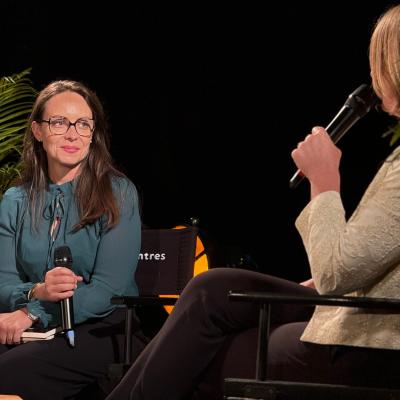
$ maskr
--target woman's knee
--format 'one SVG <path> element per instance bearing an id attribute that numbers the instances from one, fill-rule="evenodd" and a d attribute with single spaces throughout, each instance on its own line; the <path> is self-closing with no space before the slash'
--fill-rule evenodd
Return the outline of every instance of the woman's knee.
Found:
<path id="1" fill-rule="evenodd" d="M 223 280 L 230 276 L 234 270 L 227 268 L 214 268 L 197 275 L 188 283 L 188 287 L 194 287 L 194 288 L 198 287 L 202 288 L 205 286 L 211 288 L 217 285 L 220 285 Z"/>
<path id="2" fill-rule="evenodd" d="M 227 298 L 229 290 L 232 290 L 233 286 L 240 284 L 237 278 L 237 270 L 226 268 L 214 268 L 196 276 L 189 282 L 181 296 L 182 298 L 189 297 L 193 298 L 196 297 L 200 297 L 204 300 L 213 299 L 220 301 L 224 298 Z"/>
<path id="3" fill-rule="evenodd" d="M 185 291 L 189 290 L 193 291 L 201 289 L 205 287 L 211 291 L 216 289 L 234 290 L 244 290 L 253 288 L 255 282 L 259 282 L 264 288 L 265 284 L 264 282 L 272 278 L 267 275 L 256 272 L 250 270 L 221 267 L 222 268 L 213 268 L 196 276 L 189 282 Z"/>

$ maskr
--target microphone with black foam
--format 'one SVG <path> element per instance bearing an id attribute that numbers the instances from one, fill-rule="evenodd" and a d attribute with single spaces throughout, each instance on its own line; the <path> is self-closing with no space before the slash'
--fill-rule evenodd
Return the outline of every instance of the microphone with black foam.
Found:
<path id="1" fill-rule="evenodd" d="M 343 106 L 334 118 L 325 129 L 328 133 L 334 143 L 337 143 L 343 136 L 357 121 L 368 113 L 379 101 L 371 86 L 366 84 L 362 84 L 353 92 L 349 96 Z M 290 188 L 295 188 L 304 179 L 304 175 L 298 169 L 289 182 Z"/>
<path id="2" fill-rule="evenodd" d="M 61 316 L 61 327 L 67 338 L 70 346 L 74 347 L 75 345 L 74 319 L 73 302 L 72 297 L 60 300 Z M 54 266 L 65 267 L 71 269 L 73 260 L 72 259 L 72 255 L 69 247 L 67 246 L 56 247 L 54 254 Z"/>

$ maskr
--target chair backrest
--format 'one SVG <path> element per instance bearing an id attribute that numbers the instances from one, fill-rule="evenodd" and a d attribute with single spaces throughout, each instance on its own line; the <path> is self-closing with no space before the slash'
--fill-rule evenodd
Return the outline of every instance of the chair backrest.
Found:
<path id="1" fill-rule="evenodd" d="M 182 229 L 142 229 L 142 242 L 141 251 L 135 277 L 138 286 L 140 295 L 180 294 L 188 282 L 193 276 L 195 259 L 196 241 L 198 230 L 196 227 L 189 227 Z"/>

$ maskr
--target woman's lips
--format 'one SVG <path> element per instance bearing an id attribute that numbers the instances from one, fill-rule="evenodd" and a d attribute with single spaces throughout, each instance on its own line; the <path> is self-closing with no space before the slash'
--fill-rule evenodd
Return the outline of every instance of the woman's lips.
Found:
<path id="1" fill-rule="evenodd" d="M 74 153 L 80 150 L 78 149 L 80 148 L 69 146 L 63 146 L 62 149 L 68 153 Z"/>

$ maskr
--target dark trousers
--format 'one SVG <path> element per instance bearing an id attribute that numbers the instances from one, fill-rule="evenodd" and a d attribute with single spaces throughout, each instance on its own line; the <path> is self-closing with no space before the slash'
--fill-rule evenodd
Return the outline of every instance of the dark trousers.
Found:
<path id="1" fill-rule="evenodd" d="M 107 375 L 109 364 L 123 361 L 123 347 L 125 310 L 117 309 L 110 315 L 100 320 L 84 323 L 76 326 L 76 348 L 70 348 L 64 337 L 57 337 L 51 340 L 36 341 L 14 346 L 0 345 L 0 394 L 15 394 L 20 396 L 25 400 L 57 400 L 73 398 L 84 388 L 97 381 L 107 384 Z M 139 330 L 139 324 L 136 322 L 133 344 L 135 351 L 134 358 L 145 347 L 146 340 Z"/>
<path id="2" fill-rule="evenodd" d="M 136 360 L 123 379 L 106 400 L 140 400 L 221 399 L 223 379 L 227 377 L 254 378 L 257 340 L 258 307 L 250 303 L 230 302 L 227 297 L 228 290 L 272 291 L 299 294 L 316 293 L 313 289 L 307 288 L 293 282 L 246 270 L 216 268 L 194 278 L 184 290 L 173 311 L 161 330 Z M 313 311 L 310 307 L 287 305 L 275 305 L 273 309 L 268 364 L 269 378 L 275 379 L 380 386 L 400 385 L 400 373 L 398 367 L 400 356 L 399 351 L 379 350 L 341 346 L 320 345 L 301 342 L 299 339 Z"/>

